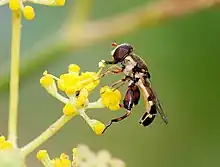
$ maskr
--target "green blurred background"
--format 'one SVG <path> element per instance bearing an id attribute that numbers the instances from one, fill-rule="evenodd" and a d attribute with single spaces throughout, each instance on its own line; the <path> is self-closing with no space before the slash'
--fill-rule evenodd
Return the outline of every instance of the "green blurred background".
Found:
<path id="1" fill-rule="evenodd" d="M 78 144 L 87 144 L 92 150 L 108 149 L 114 157 L 118 157 L 125 161 L 128 167 L 143 167 L 147 166 L 160 167 L 215 167 L 220 166 L 220 142 L 219 119 L 220 115 L 218 103 L 220 99 L 219 78 L 220 66 L 219 62 L 220 46 L 220 8 L 211 8 L 165 22 L 160 23 L 150 28 L 141 28 L 131 33 L 106 41 L 101 42 L 79 50 L 75 50 L 57 61 L 53 61 L 30 75 L 20 86 L 19 123 L 19 145 L 23 146 L 37 136 L 61 115 L 63 104 L 50 96 L 39 84 L 40 77 L 45 69 L 54 74 L 58 75 L 65 72 L 69 64 L 74 63 L 81 65 L 82 71 L 96 71 L 99 60 L 104 59 L 110 59 L 111 42 L 116 40 L 119 44 L 125 42 L 130 43 L 135 47 L 135 51 L 145 59 L 149 66 L 153 84 L 169 118 L 169 123 L 167 128 L 163 123 L 159 116 L 151 127 L 145 128 L 139 125 L 138 121 L 144 110 L 143 99 L 133 111 L 133 115 L 119 124 L 115 124 L 102 136 L 96 136 L 82 118 L 77 117 L 72 120 L 60 131 L 38 149 L 47 149 L 52 157 L 57 156 L 62 152 L 71 153 L 71 149 Z M 34 21 L 23 20 L 21 50 L 22 61 L 29 58 L 29 53 L 39 41 L 43 41 L 54 34 L 61 27 L 73 4 L 72 1 L 68 1 L 65 7 L 45 7 L 37 5 L 32 5 L 35 9 L 37 17 Z M 7 7 L 0 7 L 0 74 L 2 75 L 10 69 L 11 13 Z M 93 2 L 90 20 L 102 18 L 126 11 L 147 1 L 141 0 L 135 0 L 105 1 L 97 0 Z M 3 135 L 7 135 L 8 103 L 8 91 L 2 91 L 0 98 L 0 130 Z M 123 114 L 123 110 L 115 112 L 105 109 L 95 109 L 88 112 L 89 116 L 107 123 L 111 118 Z M 28 157 L 28 166 L 40 167 L 41 165 L 35 158 L 36 151 Z M 118 79 L 118 77 L 110 77 L 103 80 L 102 85 L 110 84 Z M 99 96 L 99 88 L 89 98 L 95 101 Z"/>

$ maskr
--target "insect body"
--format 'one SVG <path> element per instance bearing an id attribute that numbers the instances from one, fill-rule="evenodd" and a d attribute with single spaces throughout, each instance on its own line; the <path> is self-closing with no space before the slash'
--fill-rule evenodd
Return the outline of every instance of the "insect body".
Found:
<path id="1" fill-rule="evenodd" d="M 156 114 L 159 113 L 163 120 L 167 125 L 168 121 L 167 117 L 162 108 L 158 98 L 157 98 L 156 94 L 152 88 L 150 79 L 151 77 L 147 65 L 144 60 L 140 57 L 133 53 L 133 47 L 129 44 L 126 43 L 118 45 L 116 43 L 112 43 L 115 48 L 111 52 L 113 60 L 109 61 L 103 61 L 107 64 L 113 65 L 108 69 L 106 71 L 103 76 L 110 73 L 111 74 L 124 73 L 125 77 L 119 81 L 113 84 L 112 87 L 117 87 L 118 88 L 122 85 L 127 81 L 128 83 L 128 88 L 126 92 L 122 107 L 126 109 L 126 114 L 118 118 L 112 119 L 106 127 L 107 128 L 114 122 L 118 122 L 124 119 L 130 115 L 133 107 L 138 104 L 140 97 L 140 93 L 141 91 L 144 97 L 146 111 L 138 122 L 144 126 L 147 126 L 151 124 L 155 118 Z M 116 66 L 118 63 L 121 67 Z"/>

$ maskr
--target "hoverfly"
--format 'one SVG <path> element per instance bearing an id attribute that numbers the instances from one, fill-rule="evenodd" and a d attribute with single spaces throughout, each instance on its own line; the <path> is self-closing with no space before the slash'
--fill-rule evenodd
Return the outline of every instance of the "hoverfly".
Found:
<path id="1" fill-rule="evenodd" d="M 148 69 L 147 65 L 144 60 L 133 52 L 133 47 L 129 44 L 125 43 L 118 45 L 115 43 L 111 43 L 115 48 L 110 52 L 114 60 L 106 61 L 102 61 L 107 65 L 112 65 L 103 73 L 102 77 L 108 74 L 117 74 L 124 73 L 124 78 L 114 83 L 111 87 L 116 89 L 123 85 L 124 83 L 128 82 L 128 88 L 126 92 L 124 97 L 123 104 L 121 104 L 121 107 L 126 109 L 126 113 L 122 116 L 111 120 L 106 126 L 105 130 L 103 132 L 114 122 L 118 122 L 128 117 L 131 113 L 132 108 L 138 104 L 140 97 L 141 91 L 144 97 L 145 105 L 145 112 L 140 119 L 139 123 L 145 127 L 150 125 L 154 120 L 158 112 L 166 125 L 168 122 L 168 118 L 163 110 L 159 100 L 156 94 L 151 85 L 151 76 Z"/>

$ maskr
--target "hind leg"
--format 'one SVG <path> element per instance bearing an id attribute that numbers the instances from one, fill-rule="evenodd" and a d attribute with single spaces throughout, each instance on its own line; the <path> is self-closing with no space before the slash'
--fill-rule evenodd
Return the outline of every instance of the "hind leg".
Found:
<path id="1" fill-rule="evenodd" d="M 138 103 L 140 96 L 140 92 L 136 85 L 131 85 L 133 86 L 129 86 L 124 99 L 123 102 L 123 107 L 122 105 L 120 106 L 126 109 L 126 113 L 122 116 L 111 120 L 106 126 L 106 127 L 102 133 L 104 133 L 106 129 L 110 127 L 111 126 L 113 122 L 118 122 L 123 120 L 128 117 L 131 113 L 132 107 Z"/>
<path id="2" fill-rule="evenodd" d="M 126 110 L 126 113 L 122 116 L 111 120 L 106 126 L 102 133 L 104 133 L 108 127 L 109 128 L 112 124 L 112 123 L 121 121 L 126 118 L 131 114 L 131 111 L 130 110 Z"/>

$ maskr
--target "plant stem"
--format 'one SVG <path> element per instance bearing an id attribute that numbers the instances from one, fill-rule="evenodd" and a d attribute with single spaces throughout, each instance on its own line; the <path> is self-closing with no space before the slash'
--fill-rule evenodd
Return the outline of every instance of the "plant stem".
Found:
<path id="1" fill-rule="evenodd" d="M 20 11 L 18 12 L 12 12 L 12 32 L 11 51 L 11 66 L 10 83 L 10 87 L 9 114 L 8 137 L 15 147 L 17 146 L 17 120 L 19 93 L 19 71 L 20 47 L 21 27 L 21 23 L 20 25 L 21 19 L 21 15 Z"/>
<path id="2" fill-rule="evenodd" d="M 25 157 L 46 141 L 51 137 L 59 130 L 70 120 L 74 117 L 72 116 L 66 116 L 64 115 L 62 116 L 54 123 L 40 135 L 28 144 L 22 148 L 21 149 L 21 153 L 23 157 Z"/>

